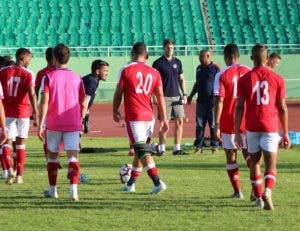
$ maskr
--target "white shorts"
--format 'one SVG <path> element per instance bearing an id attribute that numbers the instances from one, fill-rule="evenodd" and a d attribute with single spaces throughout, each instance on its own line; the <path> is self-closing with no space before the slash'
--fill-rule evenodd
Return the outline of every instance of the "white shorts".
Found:
<path id="1" fill-rule="evenodd" d="M 79 146 L 80 142 L 80 132 L 78 131 L 71 132 L 53 131 L 46 130 L 46 140 L 49 152 L 58 153 L 60 149 L 61 142 L 63 142 L 65 151 L 69 151 L 73 150 L 74 151 L 78 151 L 80 150 Z"/>
<path id="2" fill-rule="evenodd" d="M 30 119 L 28 118 L 18 118 L 6 117 L 7 135 L 8 139 L 14 139 L 15 137 L 24 138 L 28 138 L 28 134 L 30 125 Z"/>
<path id="3" fill-rule="evenodd" d="M 246 134 L 248 146 L 248 152 L 251 153 L 256 153 L 262 150 L 276 153 L 278 150 L 278 146 L 279 134 L 275 132 L 276 133 L 258 132 L 254 132 L 246 131 Z"/>
<path id="4" fill-rule="evenodd" d="M 235 134 L 233 134 L 221 133 L 222 143 L 222 147 L 225 149 L 237 149 L 237 147 L 235 143 Z M 246 135 L 245 134 L 241 134 L 242 140 L 242 149 L 247 149 Z"/>
<path id="5" fill-rule="evenodd" d="M 129 139 L 132 144 L 140 142 L 146 142 L 146 141 L 148 137 L 152 137 L 153 133 L 155 120 L 154 119 L 151 121 L 132 121 L 126 122 L 126 127 Z"/>

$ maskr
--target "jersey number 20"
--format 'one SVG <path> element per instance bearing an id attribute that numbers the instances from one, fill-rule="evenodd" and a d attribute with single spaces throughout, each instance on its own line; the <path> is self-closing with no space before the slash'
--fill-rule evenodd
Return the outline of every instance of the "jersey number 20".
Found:
<path id="1" fill-rule="evenodd" d="M 20 77 L 15 77 L 15 76 L 11 78 L 10 77 L 9 84 L 9 96 L 11 96 L 16 97 L 17 95 L 18 88 L 20 83 L 20 79 L 21 81 Z"/>
<path id="2" fill-rule="evenodd" d="M 144 81 L 143 74 L 141 72 L 137 72 L 136 77 L 138 80 L 138 84 L 136 88 L 136 93 L 139 94 L 143 94 L 147 95 L 150 91 L 152 86 L 153 78 L 151 74 L 149 72 L 146 76 Z"/>

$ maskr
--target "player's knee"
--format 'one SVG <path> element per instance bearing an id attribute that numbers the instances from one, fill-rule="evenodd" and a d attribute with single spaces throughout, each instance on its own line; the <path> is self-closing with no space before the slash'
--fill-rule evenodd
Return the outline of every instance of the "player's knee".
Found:
<path id="1" fill-rule="evenodd" d="M 149 152 L 146 151 L 145 147 L 145 143 L 136 143 L 134 146 L 134 150 L 139 160 L 141 160 L 145 158 L 145 157 L 150 155 Z"/>

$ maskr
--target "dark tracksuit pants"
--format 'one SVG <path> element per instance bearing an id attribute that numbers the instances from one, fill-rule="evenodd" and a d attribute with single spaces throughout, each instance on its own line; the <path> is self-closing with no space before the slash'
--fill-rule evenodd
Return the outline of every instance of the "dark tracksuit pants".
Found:
<path id="1" fill-rule="evenodd" d="M 197 147 L 201 148 L 205 146 L 204 141 L 204 136 L 205 128 L 207 123 L 209 124 L 210 134 L 210 146 L 213 147 L 217 147 L 218 143 L 214 135 L 214 111 L 213 104 L 210 102 L 201 102 L 197 101 L 196 106 L 196 138 L 194 142 L 194 146 Z"/>

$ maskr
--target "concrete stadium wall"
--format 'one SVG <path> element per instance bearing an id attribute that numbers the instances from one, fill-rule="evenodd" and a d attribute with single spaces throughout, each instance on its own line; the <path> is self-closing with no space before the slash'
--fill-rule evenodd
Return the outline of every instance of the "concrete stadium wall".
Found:
<path id="1" fill-rule="evenodd" d="M 110 66 L 109 74 L 106 82 L 101 82 L 97 92 L 96 101 L 111 101 L 112 99 L 116 83 L 117 76 L 121 67 L 128 63 L 131 59 L 127 56 L 122 57 L 83 57 L 85 58 L 73 57 L 71 58 L 68 67 L 73 70 L 82 76 L 90 73 L 90 66 L 92 61 L 99 58 L 109 62 Z M 285 78 L 287 87 L 287 96 L 290 98 L 300 98 L 300 55 L 283 55 L 281 63 L 275 71 L 282 75 Z M 188 92 L 189 93 L 195 81 L 195 70 L 198 64 L 199 66 L 199 61 L 197 56 L 178 56 L 181 60 L 183 64 L 184 74 L 186 79 Z M 30 67 L 35 73 L 46 65 L 45 59 L 41 58 L 33 58 Z M 252 63 L 249 55 L 242 55 L 239 62 L 250 67 L 251 67 Z M 222 67 L 226 66 L 225 65 L 223 58 L 220 54 L 213 57 L 213 61 Z M 151 65 L 154 60 L 159 57 L 149 57 L 148 63 Z"/>

